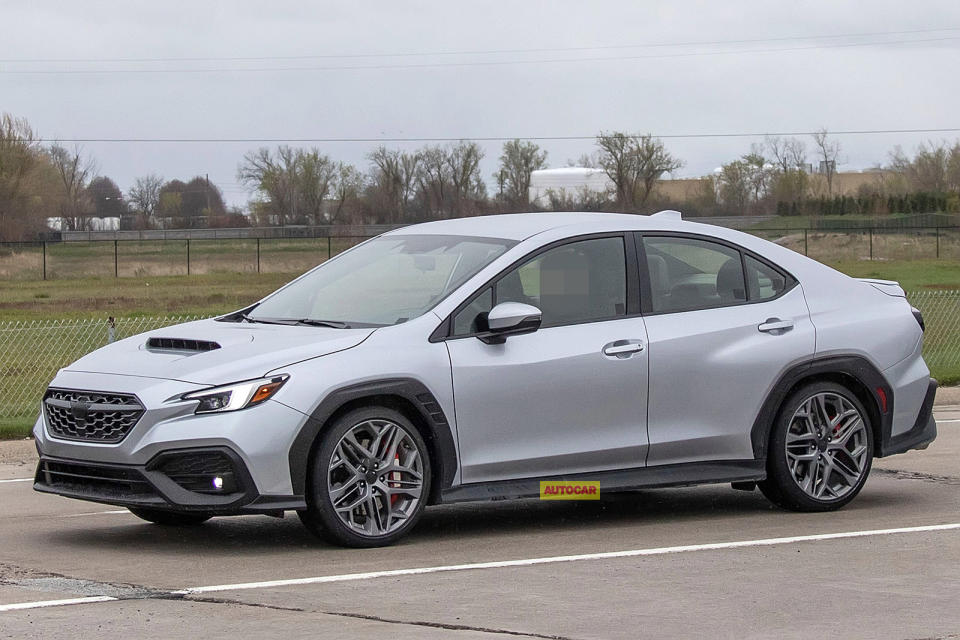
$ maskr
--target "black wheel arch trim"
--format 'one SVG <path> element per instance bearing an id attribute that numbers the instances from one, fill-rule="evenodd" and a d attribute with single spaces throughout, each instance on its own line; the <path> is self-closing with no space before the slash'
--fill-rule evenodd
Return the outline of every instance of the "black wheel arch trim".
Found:
<path id="1" fill-rule="evenodd" d="M 851 378 L 860 385 L 859 389 L 850 388 L 870 415 L 875 437 L 875 456 L 889 455 L 885 452 L 891 440 L 892 421 L 894 413 L 894 396 L 893 389 L 878 369 L 864 357 L 856 355 L 832 355 L 807 360 L 795 365 L 782 374 L 765 399 L 751 429 L 751 442 L 755 458 L 766 458 L 770 432 L 782 404 L 796 387 L 808 378 L 827 378 L 834 377 Z M 878 396 L 878 389 L 882 390 L 886 399 L 885 406 Z"/>
<path id="2" fill-rule="evenodd" d="M 458 467 L 455 443 L 450 424 L 442 407 L 433 394 L 422 382 L 411 378 L 391 378 L 365 382 L 342 387 L 328 394 L 312 412 L 291 445 L 288 456 L 293 493 L 306 496 L 306 480 L 309 462 L 313 447 L 325 425 L 345 406 L 368 398 L 399 397 L 415 409 L 421 426 L 425 428 L 424 439 L 434 455 L 431 464 L 434 469 L 434 477 L 440 481 L 434 483 L 428 503 L 438 502 L 441 490 L 451 486 Z"/>

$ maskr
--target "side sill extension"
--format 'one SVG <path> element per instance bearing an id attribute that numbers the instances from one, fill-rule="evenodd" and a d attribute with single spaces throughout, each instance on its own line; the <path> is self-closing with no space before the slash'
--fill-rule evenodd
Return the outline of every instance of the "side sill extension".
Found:
<path id="1" fill-rule="evenodd" d="M 766 459 L 684 463 L 622 470 L 540 477 L 511 480 L 465 484 L 443 490 L 441 502 L 445 503 L 539 497 L 541 481 L 598 481 L 601 495 L 605 492 L 647 488 L 689 486 L 707 484 L 760 481 L 766 477 Z"/>

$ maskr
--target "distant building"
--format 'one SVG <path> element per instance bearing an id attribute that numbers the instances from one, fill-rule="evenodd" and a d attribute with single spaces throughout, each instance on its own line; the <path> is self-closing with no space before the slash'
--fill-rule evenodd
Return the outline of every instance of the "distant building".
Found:
<path id="1" fill-rule="evenodd" d="M 121 225 L 121 217 L 83 217 L 84 228 L 83 231 L 115 231 L 120 229 Z M 48 228 L 55 231 L 64 231 L 68 230 L 62 217 L 53 217 L 46 220 Z"/>
<path id="2" fill-rule="evenodd" d="M 529 191 L 530 202 L 539 206 L 547 206 L 549 202 L 549 195 L 551 191 L 558 196 L 563 195 L 570 197 L 577 197 L 584 191 L 599 193 L 608 193 L 614 189 L 613 183 L 602 169 L 582 167 L 566 167 L 562 168 L 537 170 L 532 172 Z"/>

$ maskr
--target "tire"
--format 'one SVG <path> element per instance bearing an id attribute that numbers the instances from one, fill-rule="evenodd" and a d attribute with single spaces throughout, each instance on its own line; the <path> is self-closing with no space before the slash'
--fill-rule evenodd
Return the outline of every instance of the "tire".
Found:
<path id="1" fill-rule="evenodd" d="M 364 548 L 390 545 L 406 535 L 419 521 L 430 493 L 431 467 L 428 450 L 417 428 L 401 413 L 385 407 L 367 407 L 351 411 L 337 419 L 322 433 L 307 471 L 307 510 L 297 512 L 302 522 L 310 531 L 331 543 L 349 547 Z"/>
<path id="2" fill-rule="evenodd" d="M 139 518 L 152 523 L 165 526 L 197 526 L 209 520 L 212 516 L 204 513 L 189 513 L 143 508 L 136 508 L 130 507 L 129 511 Z"/>
<path id="3" fill-rule="evenodd" d="M 859 400 L 847 387 L 831 382 L 815 382 L 804 386 L 789 396 L 783 405 L 772 428 L 767 455 L 767 479 L 757 484 L 760 490 L 773 503 L 787 509 L 806 512 L 819 512 L 839 509 L 855 498 L 862 488 L 870 471 L 874 452 L 873 429 L 870 417 Z"/>

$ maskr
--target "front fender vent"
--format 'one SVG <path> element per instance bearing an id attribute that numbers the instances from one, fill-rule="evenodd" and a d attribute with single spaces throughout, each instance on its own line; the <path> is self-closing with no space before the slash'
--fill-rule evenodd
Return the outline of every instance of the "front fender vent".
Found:
<path id="1" fill-rule="evenodd" d="M 221 348 L 221 344 L 211 341 L 176 338 L 152 337 L 147 340 L 146 349 L 155 350 L 173 351 L 184 352 L 205 352 L 215 350 Z"/>

